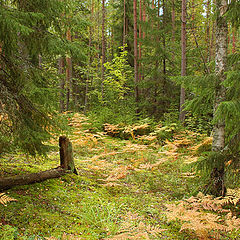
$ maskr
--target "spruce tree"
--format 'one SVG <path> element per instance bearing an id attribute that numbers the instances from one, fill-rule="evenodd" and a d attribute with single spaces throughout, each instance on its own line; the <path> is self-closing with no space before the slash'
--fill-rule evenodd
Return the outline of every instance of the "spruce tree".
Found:
<path id="1" fill-rule="evenodd" d="M 64 4 L 56 0 L 30 0 L 22 1 L 0 1 L 0 42 L 1 46 L 0 59 L 0 115 L 1 119 L 0 124 L 0 143 L 2 150 L 11 146 L 18 146 L 23 150 L 31 154 L 42 153 L 46 151 L 46 147 L 44 143 L 51 135 L 49 128 L 52 122 L 50 101 L 54 95 L 50 86 L 49 76 L 47 71 L 43 71 L 39 66 L 39 56 L 53 57 L 62 47 L 62 43 L 60 38 L 54 32 L 59 31 L 59 20 L 63 11 Z"/>

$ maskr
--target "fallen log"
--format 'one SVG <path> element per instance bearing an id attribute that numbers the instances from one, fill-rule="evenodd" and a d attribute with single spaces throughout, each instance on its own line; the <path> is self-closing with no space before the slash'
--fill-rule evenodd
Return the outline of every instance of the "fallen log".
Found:
<path id="1" fill-rule="evenodd" d="M 15 186 L 22 185 L 33 184 L 31 183 L 41 182 L 48 179 L 57 178 L 64 175 L 68 172 L 68 173 L 71 171 L 66 171 L 66 170 L 59 167 L 60 168 L 52 169 L 48 170 L 37 173 L 33 173 L 21 176 L 8 177 L 6 178 L 0 179 L 0 191 L 3 190 L 5 190 L 11 188 Z"/>
<path id="2" fill-rule="evenodd" d="M 36 173 L 27 174 L 22 176 L 15 176 L 4 178 L 0 178 L 0 191 L 8 189 L 14 187 L 14 186 L 25 185 L 44 181 L 48 179 L 51 179 L 60 177 L 68 173 L 73 173 L 77 174 L 77 171 L 74 164 L 73 157 L 72 149 L 72 145 L 68 138 L 64 136 L 59 137 L 60 157 L 60 166 L 56 168 Z"/>

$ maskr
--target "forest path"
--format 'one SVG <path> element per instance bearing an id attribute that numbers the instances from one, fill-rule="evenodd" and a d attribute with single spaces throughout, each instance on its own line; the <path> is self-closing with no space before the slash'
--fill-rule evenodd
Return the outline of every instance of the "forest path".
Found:
<path id="1" fill-rule="evenodd" d="M 179 232 L 182 225 L 178 222 L 168 222 L 166 215 L 167 205 L 189 197 L 198 187 L 198 176 L 192 172 L 189 162 L 195 161 L 197 157 L 193 155 L 195 146 L 199 141 L 199 135 L 191 132 L 179 132 L 173 136 L 172 141 L 159 142 L 149 137 L 138 139 L 124 140 L 107 136 L 104 132 L 97 132 L 93 123 L 82 114 L 69 115 L 69 124 L 72 128 L 72 133 L 68 135 L 73 145 L 74 159 L 79 175 L 69 174 L 57 179 L 50 179 L 41 183 L 17 187 L 9 190 L 7 194 L 19 201 L 11 203 L 7 208 L 1 208 L 0 230 L 2 225 L 10 228 L 19 239 L 36 239 L 67 240 L 85 239 L 94 240 L 106 240 L 175 239 L 196 239 L 196 235 L 188 232 Z M 54 167 L 59 164 L 59 156 L 56 139 L 50 143 L 57 148 L 48 154 L 48 159 L 28 158 L 20 153 L 5 155 L 2 159 L 1 176 L 19 174 L 26 172 L 36 172 Z"/>
<path id="2" fill-rule="evenodd" d="M 70 124 L 74 129 L 73 133 L 70 137 L 73 144 L 75 163 L 78 169 L 80 175 L 93 179 L 109 193 L 113 197 L 112 201 L 122 202 L 128 210 L 122 217 L 122 222 L 119 229 L 114 237 L 108 239 L 180 239 L 184 236 L 188 239 L 185 234 L 172 231 L 172 226 L 168 225 L 165 215 L 163 213 L 166 209 L 165 204 L 173 200 L 177 200 L 189 196 L 190 190 L 195 187 L 192 180 L 196 177 L 191 171 L 189 167 L 183 167 L 183 163 L 190 163 L 196 161 L 197 157 L 192 156 L 190 152 L 194 152 L 194 147 L 197 143 L 196 138 L 200 135 L 190 132 L 182 132 L 174 136 L 172 142 L 168 141 L 161 145 L 156 141 L 143 142 L 136 139 L 124 140 L 107 136 L 104 132 L 93 132 L 91 125 L 86 117 L 82 115 L 76 114 L 70 120 Z"/>

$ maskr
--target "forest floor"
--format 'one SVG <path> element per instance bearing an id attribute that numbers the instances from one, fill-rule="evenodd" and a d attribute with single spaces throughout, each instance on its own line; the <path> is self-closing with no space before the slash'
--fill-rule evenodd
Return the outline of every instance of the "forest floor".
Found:
<path id="1" fill-rule="evenodd" d="M 104 132 L 91 133 L 91 124 L 85 116 L 78 114 L 74 114 L 69 121 L 74 130 L 69 136 L 73 144 L 75 164 L 78 170 L 79 175 L 69 174 L 57 179 L 52 179 L 47 181 L 26 186 L 19 186 L 5 192 L 10 197 L 17 199 L 6 206 L 0 204 L 0 239 L 6 240 L 17 239 L 74 239 L 102 239 L 106 240 L 149 239 L 240 239 L 239 230 L 240 222 L 229 209 L 225 209 L 221 199 L 215 200 L 209 196 L 205 197 L 199 191 L 200 176 L 195 171 L 191 164 L 197 160 L 199 156 L 195 154 L 196 146 L 207 137 L 188 131 L 180 131 L 173 136 L 172 141 L 167 140 L 163 143 L 138 139 L 124 140 L 107 136 Z M 58 166 L 59 162 L 58 147 L 55 151 L 50 152 L 47 159 L 27 157 L 23 154 L 11 154 L 5 155 L 1 158 L 0 177 L 31 172 L 36 172 Z M 51 141 L 53 145 L 57 146 L 58 141 Z"/>

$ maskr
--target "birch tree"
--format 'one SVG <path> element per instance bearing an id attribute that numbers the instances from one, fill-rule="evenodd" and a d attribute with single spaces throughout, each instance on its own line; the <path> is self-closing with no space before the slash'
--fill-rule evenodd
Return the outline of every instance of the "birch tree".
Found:
<path id="1" fill-rule="evenodd" d="M 215 118 L 219 104 L 225 100 L 226 93 L 226 89 L 222 83 L 225 79 L 225 75 L 227 64 L 227 35 L 228 31 L 227 22 L 226 18 L 224 14 L 226 13 L 227 9 L 227 0 L 216 0 L 216 12 L 217 16 L 216 23 L 216 30 L 215 34 L 216 38 L 216 45 L 215 66 L 216 82 L 215 91 L 214 114 Z M 225 125 L 224 120 L 218 119 L 214 126 L 213 131 L 213 136 L 212 151 L 220 153 L 224 150 L 225 144 Z M 215 167 L 212 172 L 212 179 L 213 191 L 215 195 L 225 195 L 224 174 L 224 163 Z"/>

